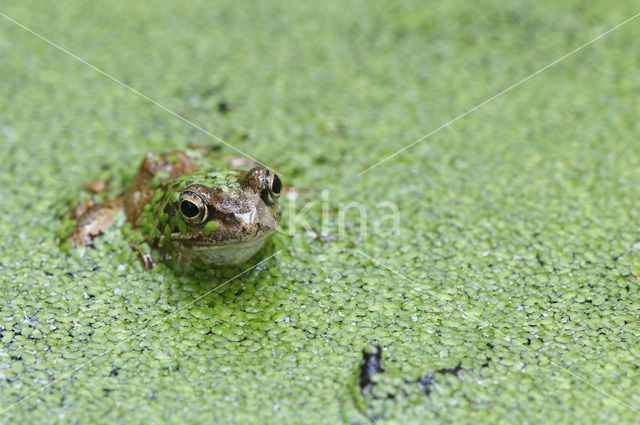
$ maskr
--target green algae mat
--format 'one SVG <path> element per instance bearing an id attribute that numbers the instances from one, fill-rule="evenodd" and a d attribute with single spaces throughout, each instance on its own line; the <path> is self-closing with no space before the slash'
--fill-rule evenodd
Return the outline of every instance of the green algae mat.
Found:
<path id="1" fill-rule="evenodd" d="M 640 49 L 640 19 L 629 22 L 364 174 L 367 168 L 638 13 L 630 2 L 531 1 L 441 2 L 173 1 L 88 3 L 0 1 L 0 402 L 0 423 L 234 423 L 238 424 L 639 423 L 640 195 Z M 281 229 L 258 259 L 236 268 L 175 272 L 161 264 L 147 272 L 117 226 L 95 241 L 94 248 L 62 250 L 59 239 L 68 229 L 64 217 L 74 200 L 90 197 L 81 187 L 97 179 L 107 180 L 114 194 L 126 189 L 145 153 L 180 150 L 192 145 L 223 145 L 180 117 L 280 171 L 289 191 L 283 199 Z M 83 60 L 85 64 L 16 24 L 20 23 Z M 151 102 L 88 65 L 89 63 L 163 106 Z M 220 155 L 239 158 L 241 154 L 224 145 Z"/>

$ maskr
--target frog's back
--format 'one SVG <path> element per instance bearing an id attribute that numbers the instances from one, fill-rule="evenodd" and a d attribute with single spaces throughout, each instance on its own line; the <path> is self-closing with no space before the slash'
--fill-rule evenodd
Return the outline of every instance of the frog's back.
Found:
<path id="1" fill-rule="evenodd" d="M 142 162 L 138 173 L 134 180 L 132 185 L 125 197 L 124 208 L 128 221 L 135 224 L 142 212 L 145 205 L 150 203 L 156 189 L 163 186 L 166 182 L 181 176 L 192 173 L 198 169 L 211 165 L 208 157 L 208 151 L 201 149 L 181 152 L 159 153 L 151 153 L 146 155 Z"/>

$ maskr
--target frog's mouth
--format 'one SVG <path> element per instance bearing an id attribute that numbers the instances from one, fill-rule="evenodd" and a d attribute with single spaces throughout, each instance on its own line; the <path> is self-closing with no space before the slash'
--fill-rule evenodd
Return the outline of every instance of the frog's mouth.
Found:
<path id="1" fill-rule="evenodd" d="M 183 234 L 178 237 L 172 236 L 172 243 L 180 245 L 186 248 L 207 248 L 211 247 L 222 248 L 241 247 L 251 245 L 265 239 L 270 233 L 245 240 L 233 241 L 226 241 L 206 240 L 191 238 L 185 238 Z"/>

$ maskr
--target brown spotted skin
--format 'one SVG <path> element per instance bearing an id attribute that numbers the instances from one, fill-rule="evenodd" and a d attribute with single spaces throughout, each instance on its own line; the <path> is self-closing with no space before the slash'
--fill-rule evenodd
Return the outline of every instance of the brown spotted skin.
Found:
<path id="1" fill-rule="evenodd" d="M 77 222 L 70 236 L 73 246 L 90 245 L 95 237 L 102 235 L 113 223 L 118 213 L 122 208 L 123 204 L 123 197 L 97 204 L 90 202 L 79 205 L 74 212 L 76 216 Z"/>
<path id="2" fill-rule="evenodd" d="M 148 154 L 142 162 L 138 173 L 130 189 L 125 197 L 124 206 L 127 219 L 130 223 L 135 223 L 140 215 L 144 206 L 150 202 L 154 192 L 152 185 L 152 180 L 158 173 L 162 172 L 166 173 L 166 177 L 160 178 L 160 184 L 180 176 L 191 173 L 199 168 L 195 160 L 180 152 L 173 153 L 153 154 Z M 173 157 L 176 161 L 168 161 L 168 157 Z"/>
<path id="3" fill-rule="evenodd" d="M 93 200 L 81 203 L 75 208 L 71 215 L 76 221 L 76 225 L 69 237 L 72 242 L 72 246 L 90 245 L 95 237 L 102 235 L 113 223 L 117 214 L 123 206 L 128 222 L 135 223 L 143 208 L 151 199 L 153 192 L 150 181 L 161 171 L 167 172 L 167 177 L 163 181 L 196 171 L 197 166 L 194 160 L 181 152 L 158 154 L 148 154 L 143 160 L 131 188 L 124 197 L 120 197 L 97 205 Z M 92 190 L 93 182 L 86 186 L 87 191 L 96 193 Z M 176 161 L 170 161 L 166 158 L 175 157 Z"/>

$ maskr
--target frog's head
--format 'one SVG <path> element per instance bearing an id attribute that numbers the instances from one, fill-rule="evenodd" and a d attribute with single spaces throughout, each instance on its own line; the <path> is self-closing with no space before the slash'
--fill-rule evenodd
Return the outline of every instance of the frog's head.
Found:
<path id="1" fill-rule="evenodd" d="M 269 235 L 276 229 L 280 213 L 278 199 L 283 189 L 282 181 L 275 173 L 264 167 L 256 167 L 247 172 L 230 172 L 222 180 L 219 176 L 210 180 L 204 178 L 188 180 L 174 203 L 169 205 L 170 215 L 179 217 L 185 224 L 181 230 L 176 226 L 171 234 L 171 243 L 182 261 L 192 261 L 198 259 L 205 264 L 217 265 L 238 264 L 247 260 L 261 248 Z"/>

